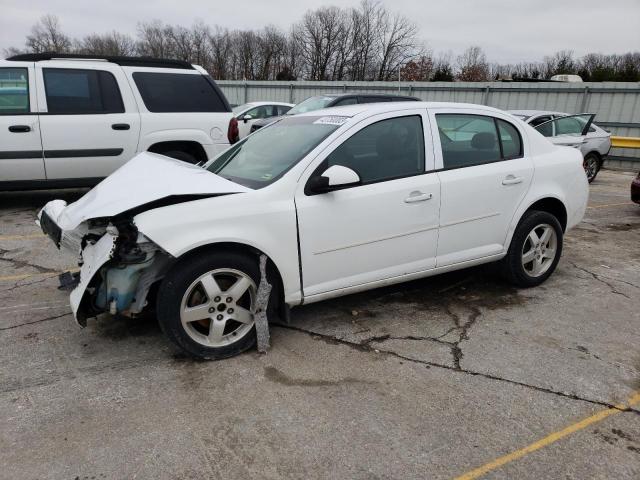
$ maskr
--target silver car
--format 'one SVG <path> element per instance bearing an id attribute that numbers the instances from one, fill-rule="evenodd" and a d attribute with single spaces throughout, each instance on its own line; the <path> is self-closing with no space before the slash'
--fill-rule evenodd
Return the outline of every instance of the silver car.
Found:
<path id="1" fill-rule="evenodd" d="M 552 142 L 562 144 L 562 139 L 568 137 L 583 137 L 577 146 L 583 154 L 585 172 L 590 183 L 594 180 L 611 148 L 611 133 L 592 123 L 594 114 L 582 114 L 574 115 L 562 112 L 535 110 L 512 110 L 508 112 L 540 131 L 544 136 L 549 137 Z M 586 127 L 586 132 L 582 130 Z"/>

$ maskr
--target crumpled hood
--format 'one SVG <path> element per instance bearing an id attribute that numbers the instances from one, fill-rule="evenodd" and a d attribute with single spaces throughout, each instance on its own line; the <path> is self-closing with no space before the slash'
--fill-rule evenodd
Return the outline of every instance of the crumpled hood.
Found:
<path id="1" fill-rule="evenodd" d="M 213 195 L 246 192 L 251 189 L 227 180 L 200 167 L 161 155 L 148 152 L 143 152 L 134 157 L 78 200 L 68 205 L 63 200 L 52 200 L 42 209 L 64 230 L 73 230 L 82 223 L 90 219 L 113 216 L 142 205 L 173 196 L 196 195 Z"/>

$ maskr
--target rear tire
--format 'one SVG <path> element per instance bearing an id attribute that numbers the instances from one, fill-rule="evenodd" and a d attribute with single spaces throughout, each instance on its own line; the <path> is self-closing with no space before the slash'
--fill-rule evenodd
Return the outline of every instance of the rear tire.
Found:
<path id="1" fill-rule="evenodd" d="M 230 251 L 219 251 L 191 257 L 175 266 L 163 280 L 158 292 L 157 309 L 157 317 L 161 328 L 169 340 L 190 356 L 202 359 L 222 359 L 237 355 L 253 347 L 256 342 L 256 337 L 253 316 L 256 306 L 257 287 L 260 281 L 260 272 L 256 261 L 249 256 Z"/>
<path id="2" fill-rule="evenodd" d="M 596 177 L 601 167 L 600 157 L 594 153 L 589 153 L 584 157 L 583 166 L 589 183 L 592 183 Z"/>
<path id="3" fill-rule="evenodd" d="M 532 210 L 525 213 L 515 230 L 507 255 L 499 263 L 500 272 L 503 278 L 517 287 L 526 288 L 537 286 L 544 282 L 553 272 L 557 266 L 562 252 L 563 236 L 562 228 L 557 218 L 548 212 Z"/>

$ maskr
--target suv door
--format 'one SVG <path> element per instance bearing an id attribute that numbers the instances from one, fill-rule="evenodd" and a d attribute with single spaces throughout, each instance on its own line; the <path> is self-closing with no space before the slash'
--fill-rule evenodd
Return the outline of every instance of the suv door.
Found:
<path id="1" fill-rule="evenodd" d="M 140 128 L 140 118 L 124 73 L 118 66 L 106 62 L 98 68 L 78 67 L 78 62 L 67 62 L 56 60 L 36 63 L 38 87 L 38 98 L 41 114 L 40 121 L 47 179 L 53 180 L 85 178 L 95 180 L 107 176 L 134 156 L 136 152 Z"/>
<path id="2" fill-rule="evenodd" d="M 431 123 L 435 139 L 436 160 L 441 186 L 440 224 L 437 257 L 437 267 L 469 261 L 502 253 L 506 247 L 506 238 L 515 212 L 526 193 L 532 180 L 534 170 L 532 160 L 526 153 L 522 132 L 505 117 L 488 115 L 486 111 L 469 109 L 430 109 Z"/>
<path id="3" fill-rule="evenodd" d="M 37 113 L 33 64 L 21 64 L 16 62 L 16 67 L 0 67 L 0 182 L 42 180 L 46 178 L 42 153 L 39 122 Z"/>
<path id="4" fill-rule="evenodd" d="M 435 266 L 440 196 L 439 180 L 435 173 L 425 173 L 434 169 L 430 134 L 422 127 L 429 124 L 425 110 L 411 110 L 377 115 L 354 126 L 340 137 L 308 168 L 299 185 L 295 199 L 298 218 L 303 289 L 305 297 L 427 270 Z M 321 194 L 305 192 L 307 182 L 333 165 L 342 165 L 351 168 L 360 176 L 361 185 Z"/>

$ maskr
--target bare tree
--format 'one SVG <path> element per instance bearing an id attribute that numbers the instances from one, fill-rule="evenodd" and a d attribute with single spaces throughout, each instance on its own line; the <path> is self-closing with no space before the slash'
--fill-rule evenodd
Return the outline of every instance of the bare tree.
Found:
<path id="1" fill-rule="evenodd" d="M 416 25 L 407 18 L 398 13 L 391 14 L 385 10 L 380 10 L 377 27 L 379 38 L 379 64 L 377 78 L 379 80 L 388 80 L 396 75 L 399 67 L 412 57 L 417 55 L 416 47 L 417 29 Z"/>
<path id="2" fill-rule="evenodd" d="M 36 53 L 49 52 L 65 53 L 71 50 L 72 43 L 69 37 L 62 32 L 59 20 L 55 15 L 48 14 L 43 16 L 31 29 L 31 33 L 27 35 L 25 45 L 28 51 Z"/>
<path id="3" fill-rule="evenodd" d="M 451 53 L 440 54 L 436 59 L 418 38 L 417 28 L 407 17 L 387 10 L 380 0 L 362 0 L 356 8 L 325 7 L 309 11 L 286 32 L 272 25 L 259 30 L 230 31 L 217 25 L 209 26 L 200 21 L 189 27 L 165 24 L 158 20 L 139 24 L 136 38 L 115 31 L 108 33 L 95 33 L 73 40 L 62 31 L 58 17 L 46 14 L 34 25 L 26 38 L 25 47 L 5 49 L 6 56 L 32 52 L 72 52 L 100 55 L 138 55 L 180 59 L 201 65 L 217 79 L 267 79 L 290 80 L 301 78 L 316 80 L 395 80 L 399 71 L 404 80 L 437 81 L 481 81 L 506 79 L 521 80 L 543 80 L 559 73 L 578 74 L 586 81 L 640 81 L 640 52 L 631 52 L 621 55 L 589 54 L 576 59 L 571 50 L 561 50 L 539 62 L 522 62 L 515 64 L 490 64 L 479 46 L 470 47 L 458 56 L 454 66 Z"/>
<path id="4" fill-rule="evenodd" d="M 489 80 L 489 66 L 486 59 L 486 56 L 483 51 L 479 46 L 471 46 L 462 53 L 457 59 L 458 73 L 457 78 L 462 81 L 485 81 Z"/>
<path id="5" fill-rule="evenodd" d="M 434 61 L 430 53 L 431 52 L 426 52 L 418 58 L 407 62 L 401 69 L 401 79 L 405 81 L 429 81 L 434 73 Z"/>
<path id="6" fill-rule="evenodd" d="M 141 55 L 160 58 L 169 58 L 175 55 L 173 44 L 173 32 L 171 28 L 166 26 L 158 20 L 147 23 L 142 23 L 138 24 L 138 36 L 137 53 Z"/>
<path id="7" fill-rule="evenodd" d="M 136 51 L 136 45 L 134 40 L 129 36 L 114 31 L 106 34 L 92 34 L 85 37 L 81 40 L 76 42 L 74 50 L 80 53 L 89 54 L 121 56 L 127 56 L 134 55 Z"/>

